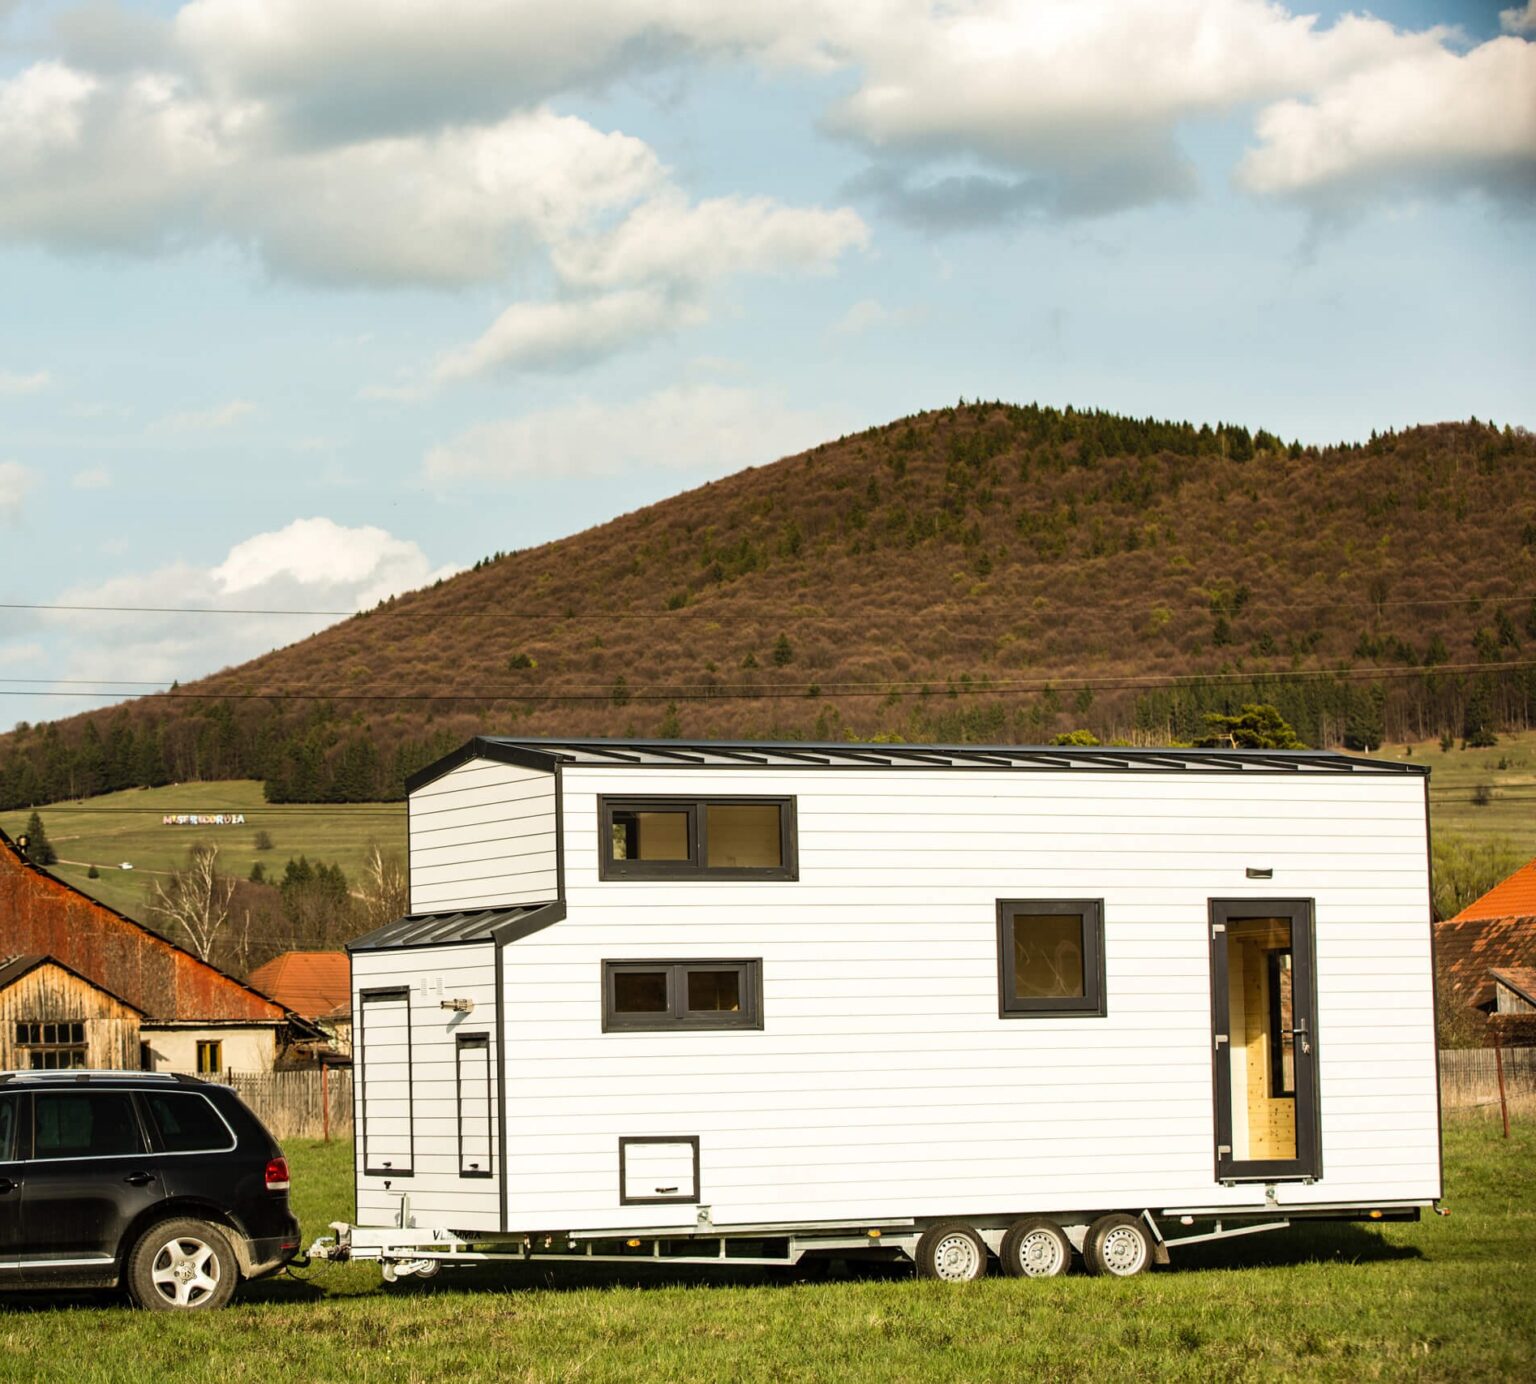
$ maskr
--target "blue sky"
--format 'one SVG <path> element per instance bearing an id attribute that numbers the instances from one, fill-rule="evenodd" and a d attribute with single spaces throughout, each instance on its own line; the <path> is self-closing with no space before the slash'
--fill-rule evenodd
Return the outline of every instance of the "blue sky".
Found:
<path id="1" fill-rule="evenodd" d="M 702 0 L 326 0 L 195 0 L 185 5 L 0 3 L 0 601 L 9 603 L 351 609 L 503 550 L 559 537 L 710 478 L 891 417 L 976 396 L 1245 423 L 1317 443 L 1468 414 L 1534 425 L 1531 306 L 1536 300 L 1536 6 L 1401 2 L 1359 11 L 1228 0 L 790 0 L 765 8 Z M 0 612 L 0 726 L 102 704 L 44 692 L 196 675 L 266 650 L 325 622 L 284 618 Z"/>

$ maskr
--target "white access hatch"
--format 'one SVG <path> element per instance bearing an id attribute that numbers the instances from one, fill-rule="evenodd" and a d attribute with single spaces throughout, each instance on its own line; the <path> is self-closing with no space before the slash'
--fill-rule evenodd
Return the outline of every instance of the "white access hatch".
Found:
<path id="1" fill-rule="evenodd" d="M 700 1200 L 699 1183 L 699 1139 L 695 1136 L 637 1136 L 619 1140 L 619 1172 L 622 1204 L 650 1204 L 670 1202 L 694 1203 Z"/>

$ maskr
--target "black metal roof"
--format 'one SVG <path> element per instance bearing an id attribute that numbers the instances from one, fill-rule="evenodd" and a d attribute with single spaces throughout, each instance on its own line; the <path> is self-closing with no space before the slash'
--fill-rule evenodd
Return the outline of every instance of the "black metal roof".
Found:
<path id="1" fill-rule="evenodd" d="M 592 739 L 577 740 L 480 736 L 412 776 L 405 785 L 411 792 L 472 758 L 485 758 L 551 770 L 559 766 L 647 768 L 850 767 L 885 769 L 980 769 L 1025 771 L 1112 771 L 1353 775 L 1427 775 L 1428 767 L 1325 751 L 1124 748 L 1116 747 L 697 741 Z"/>
<path id="2" fill-rule="evenodd" d="M 446 913 L 408 915 L 351 941 L 346 948 L 348 952 L 445 945 L 488 941 L 505 944 L 532 934 L 564 918 L 567 910 L 563 901 L 552 901 Z"/>

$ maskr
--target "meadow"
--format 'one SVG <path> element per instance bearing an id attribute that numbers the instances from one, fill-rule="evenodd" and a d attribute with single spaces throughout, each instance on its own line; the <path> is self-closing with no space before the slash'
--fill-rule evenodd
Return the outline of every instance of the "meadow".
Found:
<path id="1" fill-rule="evenodd" d="M 1072 1276 L 1038 1283 L 993 1277 L 965 1287 L 918 1281 L 899 1269 L 810 1283 L 783 1272 L 565 1266 L 446 1272 L 432 1281 L 383 1286 L 375 1266 L 329 1264 L 246 1288 L 230 1310 L 204 1318 L 165 1321 L 103 1296 L 65 1304 L 16 1294 L 0 1297 L 0 1380 L 160 1381 L 178 1377 L 232 1381 L 488 1379 L 544 1381 L 913 1380 L 1138 1379 L 1474 1380 L 1532 1378 L 1536 1365 L 1536 1122 L 1522 1121 L 1506 1143 L 1493 1119 L 1458 1117 L 1446 1127 L 1447 1218 L 1428 1216 L 1421 1224 L 1321 1226 L 1182 1251 L 1172 1267 L 1123 1282 Z M 292 1143 L 289 1149 L 306 1241 L 351 1213 L 350 1144 Z"/>
<path id="2" fill-rule="evenodd" d="M 1436 837 L 1455 835 L 1482 841 L 1504 841 L 1522 861 L 1536 856 L 1536 732 L 1500 736 L 1497 746 L 1481 749 L 1442 749 L 1437 741 L 1385 746 L 1375 757 L 1425 765 L 1431 768 L 1431 822 Z"/>
<path id="3" fill-rule="evenodd" d="M 144 918 L 147 891 L 153 878 L 184 866 L 188 847 L 200 840 L 220 847 L 219 870 L 237 879 L 246 879 L 258 861 L 264 864 L 268 877 L 278 882 L 289 857 L 340 863 L 350 880 L 359 878 L 372 842 L 404 856 L 405 814 L 404 803 L 320 804 L 268 804 L 259 780 L 223 780 L 117 792 L 82 801 L 49 804 L 39 809 L 48 836 L 60 859 L 51 871 L 77 888 L 133 917 Z M 161 820 L 166 813 L 244 813 L 244 826 L 165 826 Z M 29 811 L 0 812 L 0 827 L 15 839 L 26 827 Z M 257 833 L 265 831 L 272 841 L 271 849 L 257 850 Z M 94 863 L 100 876 L 91 880 L 88 871 Z M 134 865 L 132 871 L 119 868 L 124 860 Z"/>

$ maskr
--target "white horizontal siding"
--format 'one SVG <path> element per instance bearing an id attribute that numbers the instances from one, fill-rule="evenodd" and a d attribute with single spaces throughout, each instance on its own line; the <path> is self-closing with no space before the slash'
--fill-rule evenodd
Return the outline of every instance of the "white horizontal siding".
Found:
<path id="1" fill-rule="evenodd" d="M 405 1195 L 416 1223 L 444 1225 L 463 1230 L 495 1230 L 501 1225 L 499 1119 L 490 1124 L 492 1179 L 460 1177 L 457 1034 L 487 1033 L 493 1104 L 500 1099 L 496 1089 L 497 1035 L 493 947 L 485 944 L 356 953 L 353 957 L 354 1013 L 360 1012 L 362 990 L 403 986 L 409 988 L 411 1074 L 409 1090 L 400 1080 L 375 1081 L 366 1048 L 357 1051 L 358 1073 L 355 1081 L 358 1223 L 385 1225 L 395 1223 Z M 409 1111 L 414 1167 L 409 1178 L 367 1174 L 364 1161 L 366 1146 L 378 1121 L 388 1132 L 404 1125 Z M 443 1009 L 444 1000 L 473 1000 L 474 1010 L 466 1014 Z M 403 1046 L 403 1035 L 390 1030 L 389 1039 Z M 378 1167 L 378 1159 L 368 1150 L 367 1166 Z"/>
<path id="2" fill-rule="evenodd" d="M 700 1136 L 702 1200 L 716 1222 L 1254 1203 L 1254 1189 L 1214 1184 L 1207 900 L 1311 897 L 1316 903 L 1324 1177 L 1314 1186 L 1281 1185 L 1281 1204 L 1435 1196 L 1439 1192 L 1423 789 L 1419 779 L 782 769 L 696 771 L 567 769 L 564 781 L 568 919 L 507 949 L 509 1200 L 513 1227 L 587 1229 L 688 1223 L 691 1206 L 619 1207 L 617 1144 L 620 1135 Z M 597 794 L 795 796 L 800 880 L 770 883 L 598 881 Z M 1107 1018 L 999 1019 L 995 907 L 998 898 L 1096 898 L 1105 901 Z M 761 957 L 765 1021 L 762 1032 L 602 1034 L 600 979 L 603 958 Z M 1273 880 L 1247 880 L 1247 866 L 1274 869 Z"/>
<path id="3" fill-rule="evenodd" d="M 411 794 L 408 805 L 411 911 L 419 914 L 553 900 L 558 894 L 558 869 L 555 779 L 553 773 L 474 758 Z"/>

